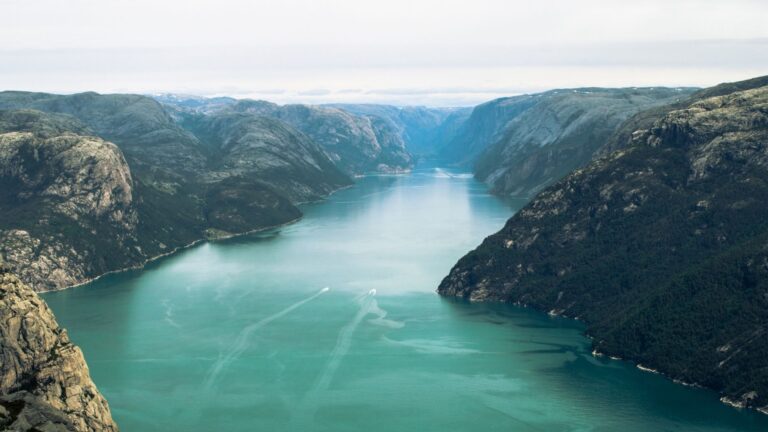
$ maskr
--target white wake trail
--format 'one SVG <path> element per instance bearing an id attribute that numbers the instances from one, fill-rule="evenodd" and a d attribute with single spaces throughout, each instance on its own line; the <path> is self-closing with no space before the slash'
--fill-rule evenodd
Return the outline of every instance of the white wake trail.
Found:
<path id="1" fill-rule="evenodd" d="M 182 328 L 174 319 L 173 306 L 167 298 L 161 302 L 165 309 L 164 316 L 164 320 L 170 325 L 177 328 Z"/>
<path id="2" fill-rule="evenodd" d="M 330 358 L 322 375 L 315 386 L 314 391 L 323 391 L 327 389 L 343 358 L 347 353 L 351 344 L 351 340 L 354 332 L 362 321 L 370 312 L 376 301 L 373 297 L 376 295 L 376 289 L 369 291 L 368 295 L 361 300 L 360 308 L 353 320 L 342 329 L 339 334 L 336 345 L 330 355 Z"/>
<path id="3" fill-rule="evenodd" d="M 394 329 L 404 328 L 405 324 L 404 322 L 387 319 L 388 312 L 378 306 L 378 302 L 374 301 L 371 306 L 369 313 L 376 316 L 367 321 L 373 324 Z"/>
<path id="4" fill-rule="evenodd" d="M 317 409 L 317 398 L 318 394 L 328 389 L 333 378 L 344 357 L 347 353 L 351 345 L 353 334 L 365 317 L 378 307 L 375 298 L 376 290 L 372 289 L 366 294 L 359 296 L 355 299 L 360 303 L 360 308 L 352 320 L 342 328 L 338 335 L 336 344 L 324 369 L 322 374 L 314 386 L 305 396 L 301 404 L 297 407 L 296 414 L 293 419 L 294 426 L 301 425 L 305 430 L 309 430 L 312 419 Z"/>
<path id="5" fill-rule="evenodd" d="M 235 341 L 225 355 L 221 356 L 212 366 L 209 370 L 204 381 L 204 387 L 209 390 L 216 381 L 224 369 L 241 355 L 248 346 L 248 342 L 253 332 L 288 314 L 298 308 L 320 296 L 324 293 L 329 291 L 330 287 L 325 287 L 318 292 L 278 312 L 255 323 L 249 325 L 242 329 Z"/>

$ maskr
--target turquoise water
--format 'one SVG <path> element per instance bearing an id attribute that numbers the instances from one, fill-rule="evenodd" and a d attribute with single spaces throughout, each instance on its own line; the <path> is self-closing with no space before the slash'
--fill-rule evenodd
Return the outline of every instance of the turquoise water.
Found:
<path id="1" fill-rule="evenodd" d="M 407 176 L 366 177 L 353 187 L 336 193 L 327 201 L 305 207 L 306 216 L 301 222 L 259 235 L 199 245 L 150 265 L 145 270 L 112 275 L 87 286 L 44 295 L 59 320 L 85 352 L 94 380 L 110 402 L 114 416 L 124 432 L 165 431 L 623 431 L 768 431 L 768 417 L 723 406 L 712 392 L 676 385 L 657 375 L 641 372 L 628 363 L 593 358 L 579 323 L 507 305 L 472 305 L 438 297 L 433 291 L 457 259 L 503 225 L 516 206 L 491 197 L 473 178 L 427 167 Z"/>

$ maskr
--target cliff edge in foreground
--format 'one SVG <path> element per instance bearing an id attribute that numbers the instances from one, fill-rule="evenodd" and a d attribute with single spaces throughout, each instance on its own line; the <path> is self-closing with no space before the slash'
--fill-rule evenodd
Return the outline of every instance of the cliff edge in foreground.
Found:
<path id="1" fill-rule="evenodd" d="M 79 432 L 114 431 L 118 429 L 112 418 L 107 402 L 97 389 L 91 378 L 81 350 L 70 341 L 66 332 L 58 326 L 52 313 L 42 299 L 14 275 L 7 271 L 7 267 L 0 261 L 0 430 L 23 431 L 75 431 Z"/>

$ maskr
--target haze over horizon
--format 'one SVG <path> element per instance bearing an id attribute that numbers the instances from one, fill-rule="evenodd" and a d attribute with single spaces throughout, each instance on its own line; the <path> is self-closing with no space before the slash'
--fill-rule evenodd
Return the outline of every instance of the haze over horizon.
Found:
<path id="1" fill-rule="evenodd" d="M 768 74 L 768 31 L 763 22 L 768 6 L 765 2 L 746 0 L 725 3 L 712 0 L 651 1 L 635 4 L 596 0 L 574 3 L 561 0 L 545 0 L 533 4 L 495 0 L 480 0 L 471 7 L 456 1 L 390 1 L 375 8 L 370 2 L 290 0 L 280 1 L 223 0 L 214 5 L 198 1 L 109 1 L 73 0 L 63 12 L 53 0 L 30 1 L 0 0 L 0 14 L 14 17 L 0 28 L 0 89 L 68 93 L 84 91 L 147 93 L 172 93 L 264 99 L 280 103 L 386 103 L 400 105 L 465 106 L 508 95 L 570 87 L 681 86 L 706 86 Z"/>

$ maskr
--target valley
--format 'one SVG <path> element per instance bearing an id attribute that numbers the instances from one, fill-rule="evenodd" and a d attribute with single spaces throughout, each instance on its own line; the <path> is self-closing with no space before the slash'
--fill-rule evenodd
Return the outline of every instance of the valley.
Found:
<path id="1" fill-rule="evenodd" d="M 83 348 L 94 379 L 113 409 L 101 408 L 100 425 L 116 420 L 123 430 L 209 430 L 220 425 L 241 430 L 255 425 L 272 430 L 444 429 L 473 430 L 479 425 L 524 430 L 643 430 L 681 427 L 694 431 L 763 430 L 765 405 L 764 283 L 765 107 L 765 77 L 703 89 L 685 88 L 564 89 L 499 99 L 471 108 L 398 107 L 372 104 L 280 105 L 264 101 L 172 95 L 0 93 L 0 256 L 11 287 L 41 292 L 75 343 Z M 64 430 L 99 430 L 82 421 L 83 406 L 60 407 L 62 395 L 9 381 L 4 391 L 16 395 L 0 404 L 14 408 L 8 421 L 60 422 Z M 368 413 L 413 412 L 372 426 Z M 86 365 L 75 360 L 80 379 L 90 383 Z M 15 324 L 6 323 L 7 338 L 22 338 Z M 9 351 L 7 358 L 24 365 L 24 354 Z M 42 317 L 56 335 L 62 332 L 52 318 Z M 619 396 L 619 404 L 609 412 L 597 412 Z M 447 415 L 444 406 L 463 407 Z"/>

